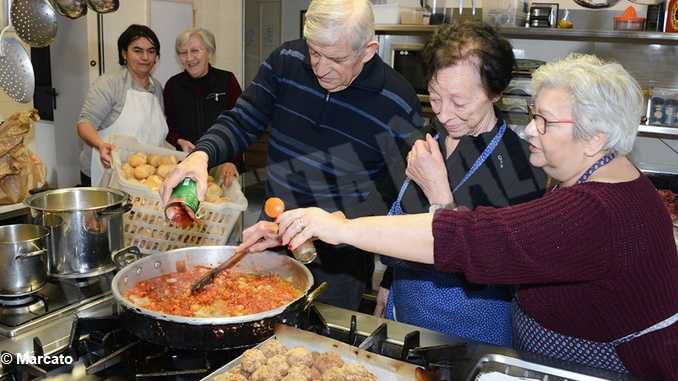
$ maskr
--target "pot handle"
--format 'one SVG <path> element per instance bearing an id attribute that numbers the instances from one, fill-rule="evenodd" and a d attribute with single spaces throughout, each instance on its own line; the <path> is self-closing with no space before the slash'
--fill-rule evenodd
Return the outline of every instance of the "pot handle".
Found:
<path id="1" fill-rule="evenodd" d="M 114 216 L 123 214 L 129 212 L 133 208 L 133 204 L 131 202 L 127 202 L 120 206 L 113 206 L 96 212 L 98 218 Z"/>
<path id="2" fill-rule="evenodd" d="M 15 260 L 22 260 L 32 258 L 38 256 L 44 255 L 47 253 L 47 249 L 40 249 L 30 252 L 23 252 L 18 253 L 15 257 Z"/>
<path id="3" fill-rule="evenodd" d="M 111 258 L 113 262 L 118 269 L 121 269 L 130 264 L 136 261 L 144 256 L 140 250 L 137 246 L 128 246 L 124 248 L 111 253 Z"/>
<path id="4" fill-rule="evenodd" d="M 306 296 L 305 304 L 303 310 L 304 311 L 308 310 L 308 309 L 322 293 L 326 292 L 324 291 L 328 288 L 328 284 L 327 282 L 323 282 Z"/>

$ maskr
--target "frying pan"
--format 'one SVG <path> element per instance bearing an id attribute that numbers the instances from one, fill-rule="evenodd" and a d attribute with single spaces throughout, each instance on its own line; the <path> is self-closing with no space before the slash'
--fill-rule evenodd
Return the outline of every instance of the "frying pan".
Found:
<path id="1" fill-rule="evenodd" d="M 234 269 L 235 271 L 260 274 L 273 273 L 290 282 L 302 292 L 299 297 L 289 303 L 270 310 L 255 314 L 231 317 L 191 317 L 172 315 L 152 311 L 135 304 L 125 297 L 126 293 L 140 281 L 177 271 L 177 266 L 191 268 L 198 265 L 213 267 L 224 261 L 234 254 L 235 246 L 204 246 L 178 249 L 162 253 L 156 253 L 137 260 L 127 265 L 117 273 L 112 282 L 112 292 L 119 305 L 123 326 L 129 331 L 143 340 L 156 344 L 180 349 L 203 350 L 229 349 L 250 347 L 272 336 L 274 332 L 274 324 L 279 321 L 283 312 L 297 308 L 302 304 L 304 309 L 314 298 L 308 293 L 313 284 L 313 277 L 307 268 L 292 258 L 272 252 L 249 253 Z M 113 254 L 114 262 L 120 263 L 131 254 L 123 250 Z M 133 248 L 131 257 L 136 257 L 139 249 Z"/>

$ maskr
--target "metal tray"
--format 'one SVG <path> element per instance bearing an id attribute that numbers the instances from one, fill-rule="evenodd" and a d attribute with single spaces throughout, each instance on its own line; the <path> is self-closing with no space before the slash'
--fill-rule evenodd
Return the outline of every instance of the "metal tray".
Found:
<path id="1" fill-rule="evenodd" d="M 515 358 L 497 354 L 492 354 L 481 357 L 465 381 L 472 381 L 476 380 L 482 375 L 486 373 L 495 372 L 514 377 L 518 380 L 526 378 L 547 381 L 605 381 L 606 379 L 538 364 Z"/>
<path id="2" fill-rule="evenodd" d="M 275 335 L 270 340 L 276 338 L 289 349 L 300 346 L 312 351 L 323 352 L 337 352 L 345 362 L 363 365 L 381 381 L 409 381 L 417 379 L 416 374 L 418 366 L 393 359 L 360 349 L 345 343 L 329 338 L 281 324 L 278 324 L 275 329 Z M 206 381 L 212 380 L 215 376 L 227 372 L 239 364 L 241 360 L 241 356 L 218 369 L 201 380 Z"/>

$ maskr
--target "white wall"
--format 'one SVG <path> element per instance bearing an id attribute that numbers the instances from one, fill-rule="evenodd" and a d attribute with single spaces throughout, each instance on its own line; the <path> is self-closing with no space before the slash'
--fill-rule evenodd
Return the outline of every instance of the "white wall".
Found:
<path id="1" fill-rule="evenodd" d="M 300 38 L 300 12 L 307 9 L 310 2 L 310 0 L 282 0 L 281 3 L 282 37 L 283 42 Z"/>
<path id="2" fill-rule="evenodd" d="M 182 69 L 176 58 L 175 44 L 176 38 L 180 33 L 186 29 L 193 27 L 193 5 L 191 1 L 184 2 L 161 0 L 151 0 L 150 9 L 150 28 L 157 34 L 163 53 L 159 61 L 154 70 L 153 76 L 164 86 L 167 80 L 172 76 L 184 70 Z"/>
<path id="3" fill-rule="evenodd" d="M 121 68 L 118 61 L 117 40 L 120 34 L 131 24 L 138 24 L 149 25 L 150 21 L 150 9 L 149 0 L 121 0 L 119 9 L 115 12 L 103 15 L 104 37 L 104 47 L 105 53 L 104 58 L 105 68 L 105 72 L 115 72 Z M 87 16 L 87 40 L 89 55 L 89 60 L 98 62 L 97 50 L 97 13 L 89 9 Z M 96 66 L 89 69 L 90 77 L 90 81 L 95 80 L 99 75 L 99 68 Z M 161 58 L 168 52 L 161 46 Z M 171 51 L 173 56 L 173 48 Z"/>
<path id="4" fill-rule="evenodd" d="M 46 146 L 38 147 L 46 160 L 53 154 L 56 158 L 56 163 L 46 163 L 48 167 L 52 165 L 55 171 L 58 186 L 63 187 L 79 184 L 80 178 L 79 156 L 81 143 L 76 130 L 76 123 L 89 86 L 89 78 L 87 74 L 89 69 L 89 55 L 86 37 L 89 19 L 84 17 L 73 21 L 59 16 L 59 29 L 56 40 L 50 47 L 52 71 L 52 84 L 58 94 L 56 101 L 57 106 L 54 112 L 54 142 L 52 147 Z M 51 153 L 49 149 L 55 149 L 55 153 Z"/>
<path id="5" fill-rule="evenodd" d="M 237 78 L 241 86 L 243 86 L 244 71 L 243 66 L 243 6 L 242 2 L 247 0 L 194 0 L 195 16 L 195 23 L 196 27 L 200 27 L 207 28 L 215 34 L 217 47 L 213 65 L 216 67 L 233 72 Z"/>

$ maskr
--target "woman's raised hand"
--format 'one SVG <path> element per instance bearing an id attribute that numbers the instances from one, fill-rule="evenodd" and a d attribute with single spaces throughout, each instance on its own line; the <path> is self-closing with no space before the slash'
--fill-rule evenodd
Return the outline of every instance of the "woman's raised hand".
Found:
<path id="1" fill-rule="evenodd" d="M 452 192 L 450 188 L 444 159 L 437 142 L 430 134 L 426 134 L 426 140 L 417 140 L 413 146 L 407 157 L 407 164 L 406 175 L 416 183 L 420 187 L 427 197 L 429 203 L 447 204 L 453 201 Z"/>

